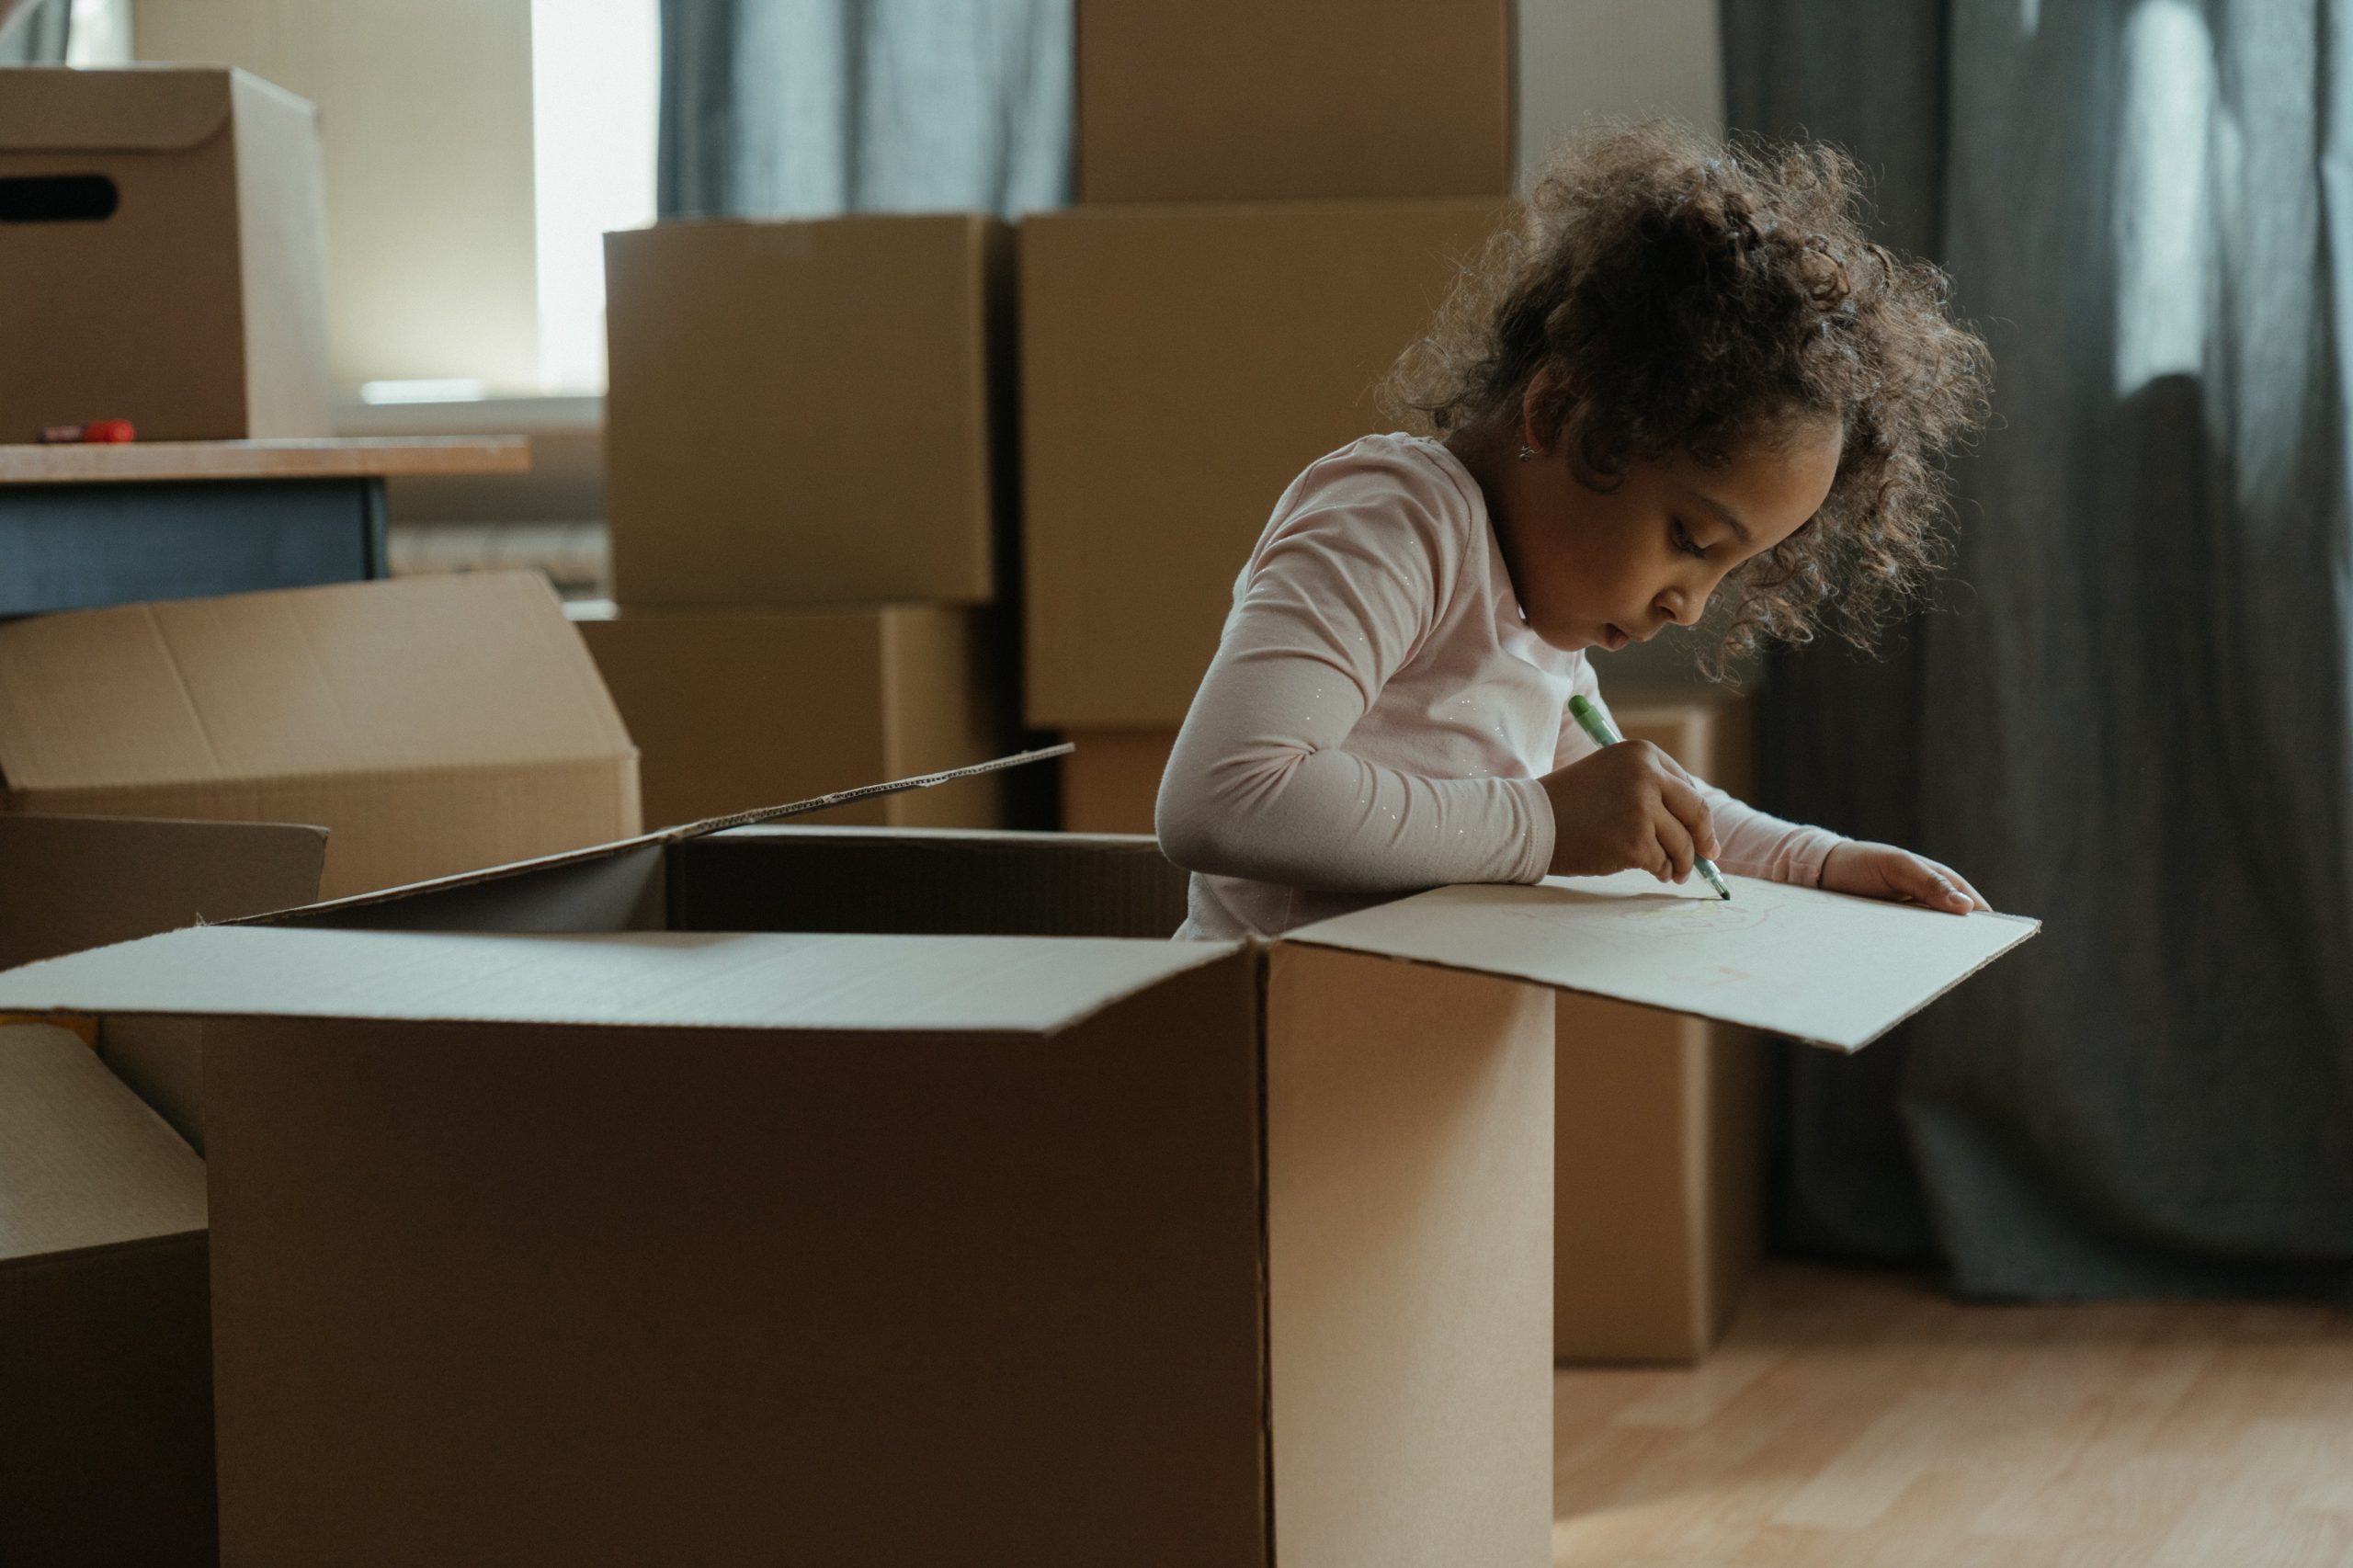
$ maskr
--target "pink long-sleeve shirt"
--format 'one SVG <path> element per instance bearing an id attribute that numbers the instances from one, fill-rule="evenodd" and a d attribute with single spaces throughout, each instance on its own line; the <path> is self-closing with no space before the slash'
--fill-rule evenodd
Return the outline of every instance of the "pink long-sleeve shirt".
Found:
<path id="1" fill-rule="evenodd" d="M 1543 643 L 1525 623 L 1476 481 L 1443 445 L 1418 437 L 1370 436 L 1313 463 L 1287 489 L 1238 579 L 1219 648 L 1179 733 L 1157 797 L 1156 827 L 1166 854 L 1192 872 L 1184 937 L 1269 935 L 1421 888 L 1462 881 L 1536 882 L 1554 850 L 1552 812 L 1538 778 L 1596 749 L 1566 711 L 1572 694 L 1601 700 L 1586 658 Z M 1787 823 L 1703 785 L 1727 870 L 1812 885 L 1838 835 Z"/>

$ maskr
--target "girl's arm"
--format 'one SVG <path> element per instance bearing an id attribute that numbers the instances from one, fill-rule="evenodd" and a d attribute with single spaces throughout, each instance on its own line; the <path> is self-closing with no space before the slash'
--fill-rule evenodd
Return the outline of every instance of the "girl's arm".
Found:
<path id="1" fill-rule="evenodd" d="M 1745 876 L 1809 886 L 1820 885 L 1824 862 L 1832 850 L 1848 840 L 1826 829 L 1792 824 L 1748 805 L 1693 775 L 1692 781 L 1709 808 L 1712 824 L 1722 852 L 1714 858 L 1722 869 Z M 1565 718 L 1555 766 L 1565 766 L 1597 749 L 1574 719 Z M 1589 660 L 1577 676 L 1576 690 L 1608 712 Z"/>
<path id="2" fill-rule="evenodd" d="M 1539 881 L 1552 855 L 1552 812 L 1536 779 L 1423 778 L 1370 762 L 1345 750 L 1346 740 L 1384 685 L 1416 651 L 1456 586 L 1465 551 L 1437 506 L 1416 493 L 1384 486 L 1377 500 L 1316 506 L 1289 521 L 1263 551 L 1176 743 L 1158 798 L 1156 828 L 1165 853 L 1186 869 L 1323 891 L 1382 893 L 1456 882 Z"/>

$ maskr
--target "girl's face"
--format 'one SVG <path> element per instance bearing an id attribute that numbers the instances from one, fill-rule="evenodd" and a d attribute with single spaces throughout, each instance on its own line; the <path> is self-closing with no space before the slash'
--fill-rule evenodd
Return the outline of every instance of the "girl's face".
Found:
<path id="1" fill-rule="evenodd" d="M 1596 490 L 1573 473 L 1563 434 L 1540 446 L 1524 425 L 1520 435 L 1537 452 L 1524 463 L 1506 453 L 1480 474 L 1515 589 L 1531 630 L 1547 643 L 1563 650 L 1618 648 L 1650 638 L 1670 624 L 1690 627 L 1700 619 L 1715 589 L 1733 569 L 1786 539 L 1818 511 L 1835 481 L 1843 440 L 1837 424 L 1826 420 L 1802 424 L 1735 450 L 1722 466 L 1707 467 L 1687 457 L 1665 465 L 1632 463 L 1613 490 Z"/>

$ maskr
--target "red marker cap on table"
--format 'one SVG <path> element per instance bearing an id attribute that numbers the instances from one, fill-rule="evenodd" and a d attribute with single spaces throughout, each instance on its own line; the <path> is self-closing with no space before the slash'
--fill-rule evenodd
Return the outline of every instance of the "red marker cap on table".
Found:
<path id="1" fill-rule="evenodd" d="M 135 431 L 132 422 L 125 419 L 102 419 L 85 423 L 45 426 L 39 432 L 38 440 L 43 444 L 92 443 L 126 443 L 135 440 Z"/>

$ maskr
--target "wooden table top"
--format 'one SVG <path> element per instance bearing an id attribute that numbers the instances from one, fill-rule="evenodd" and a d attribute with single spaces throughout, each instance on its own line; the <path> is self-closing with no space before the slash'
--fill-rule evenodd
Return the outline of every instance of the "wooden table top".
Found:
<path id="1" fill-rule="evenodd" d="M 522 436 L 288 438 L 195 442 L 68 443 L 51 445 L 0 445 L 0 484 L 295 479 L 524 472 L 530 468 L 529 440 Z"/>

